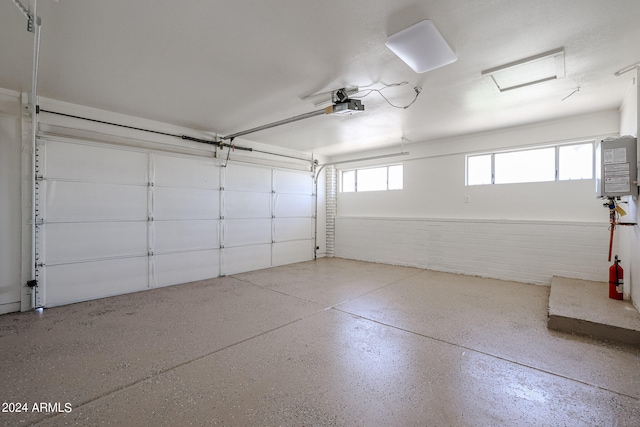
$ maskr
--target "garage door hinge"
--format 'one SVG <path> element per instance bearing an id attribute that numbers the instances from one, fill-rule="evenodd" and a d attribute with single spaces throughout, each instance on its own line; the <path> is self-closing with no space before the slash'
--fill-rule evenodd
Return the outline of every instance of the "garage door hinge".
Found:
<path id="1" fill-rule="evenodd" d="M 154 185 L 154 183 L 153 182 L 149 182 L 148 185 L 149 187 L 153 187 Z"/>
<path id="2" fill-rule="evenodd" d="M 37 268 L 44 267 L 47 265 L 45 263 L 36 263 L 36 266 Z"/>
<path id="3" fill-rule="evenodd" d="M 44 225 L 45 223 L 44 219 L 40 218 L 35 221 L 35 225 Z"/>
<path id="4" fill-rule="evenodd" d="M 43 181 L 46 179 L 41 175 L 36 175 L 35 178 L 36 181 Z"/>
<path id="5" fill-rule="evenodd" d="M 148 256 L 154 256 L 154 252 L 148 252 Z"/>
<path id="6" fill-rule="evenodd" d="M 38 284 L 37 280 L 29 280 L 28 282 L 27 280 L 26 286 L 30 288 L 34 288 L 34 287 L 38 286 Z"/>
<path id="7" fill-rule="evenodd" d="M 154 218 L 150 216 L 149 218 L 148 216 L 148 221 L 151 222 L 155 221 L 154 220 Z"/>

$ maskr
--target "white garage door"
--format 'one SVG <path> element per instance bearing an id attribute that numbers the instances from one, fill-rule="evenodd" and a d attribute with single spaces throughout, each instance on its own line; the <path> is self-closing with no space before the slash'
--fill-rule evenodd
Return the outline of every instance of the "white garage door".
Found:
<path id="1" fill-rule="evenodd" d="M 287 171 L 266 167 L 241 164 L 229 164 L 223 171 L 224 186 L 222 208 L 222 239 L 224 248 L 222 254 L 222 274 L 231 274 L 313 259 L 312 227 L 313 223 L 313 181 L 310 172 Z"/>
<path id="2" fill-rule="evenodd" d="M 55 141 L 39 141 L 39 171 L 44 179 L 39 183 L 38 202 L 39 215 L 38 254 L 39 261 L 44 264 L 40 270 L 38 296 L 40 305 L 56 305 L 146 289 L 149 285 L 148 256 L 148 153 Z"/>
<path id="3" fill-rule="evenodd" d="M 39 140 L 38 224 L 38 306 L 52 306 L 114 295 L 313 259 L 313 181 L 310 173 L 234 163 L 222 168 L 216 159 L 165 153 L 111 145 L 52 138 Z"/>
<path id="4" fill-rule="evenodd" d="M 311 174 L 291 171 L 273 170 L 274 210 L 273 238 L 274 242 L 272 258 L 272 265 L 281 265 L 313 259 L 313 204 L 314 200 L 313 193 L 313 179 Z"/>
<path id="5" fill-rule="evenodd" d="M 220 268 L 219 260 L 220 192 L 220 167 L 210 159 L 188 158 L 157 154 L 151 154 L 150 167 L 153 185 L 150 189 L 151 197 L 150 245 L 152 282 L 150 286 L 165 286 L 219 276 Z"/>

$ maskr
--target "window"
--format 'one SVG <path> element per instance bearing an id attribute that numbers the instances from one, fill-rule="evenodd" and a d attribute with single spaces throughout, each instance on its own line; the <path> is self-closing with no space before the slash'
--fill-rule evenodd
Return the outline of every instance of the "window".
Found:
<path id="1" fill-rule="evenodd" d="M 539 148 L 474 155 L 467 156 L 467 185 L 476 185 L 514 183 L 589 179 L 593 178 L 593 142 L 570 144 Z"/>
<path id="2" fill-rule="evenodd" d="M 354 170 L 350 171 L 346 171 L 342 172 L 342 191 L 345 192 L 355 192 L 356 190 L 355 184 L 356 182 L 355 173 L 357 172 Z"/>
<path id="3" fill-rule="evenodd" d="M 494 155 L 495 160 L 494 171 L 494 183 L 498 184 L 503 183 L 537 182 L 550 181 L 555 180 L 555 148 L 546 148 L 543 149 L 498 153 Z"/>
<path id="4" fill-rule="evenodd" d="M 394 165 L 389 166 L 343 171 L 341 175 L 341 184 L 342 192 L 355 192 L 374 191 L 397 190 L 403 188 L 403 165 Z"/>
<path id="5" fill-rule="evenodd" d="M 468 157 L 467 162 L 467 185 L 473 185 L 492 184 L 492 154 L 487 155 L 481 155 Z"/>
<path id="6" fill-rule="evenodd" d="M 559 147 L 559 180 L 590 179 L 593 177 L 593 148 L 592 144 L 579 144 L 575 145 L 563 146 Z"/>
<path id="7" fill-rule="evenodd" d="M 388 168 L 376 168 L 356 170 L 356 191 L 374 191 L 387 190 L 387 180 Z"/>

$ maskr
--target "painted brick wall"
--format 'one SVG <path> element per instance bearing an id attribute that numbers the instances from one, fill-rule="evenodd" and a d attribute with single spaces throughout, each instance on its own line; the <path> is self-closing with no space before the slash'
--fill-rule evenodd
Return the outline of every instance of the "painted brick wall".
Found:
<path id="1" fill-rule="evenodd" d="M 417 219 L 357 217 L 336 217 L 336 241 L 335 256 L 344 258 L 411 266 L 435 270 L 530 283 L 549 285 L 553 275 L 606 282 L 609 263 L 607 259 L 609 238 L 608 223 L 573 222 Z"/>
<path id="2" fill-rule="evenodd" d="M 331 257 L 335 256 L 335 220 L 337 213 L 337 172 L 335 166 L 328 166 L 326 169 L 326 256 Z"/>

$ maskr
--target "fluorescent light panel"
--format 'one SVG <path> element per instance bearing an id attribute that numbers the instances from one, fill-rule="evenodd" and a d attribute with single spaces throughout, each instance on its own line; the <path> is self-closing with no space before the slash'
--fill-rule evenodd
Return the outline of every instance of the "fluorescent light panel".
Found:
<path id="1" fill-rule="evenodd" d="M 431 20 L 423 20 L 388 37 L 385 44 L 391 50 L 417 73 L 423 73 L 438 68 L 456 61 L 457 57 L 441 34 Z"/>
<path id="2" fill-rule="evenodd" d="M 482 76 L 491 80 L 496 86 L 500 92 L 502 92 L 562 78 L 565 76 L 564 57 L 564 52 L 562 47 L 554 50 L 520 60 L 497 67 L 482 71 Z"/>

